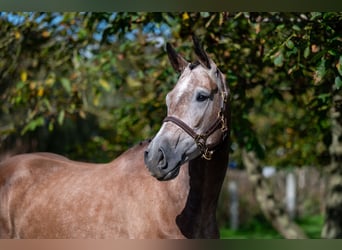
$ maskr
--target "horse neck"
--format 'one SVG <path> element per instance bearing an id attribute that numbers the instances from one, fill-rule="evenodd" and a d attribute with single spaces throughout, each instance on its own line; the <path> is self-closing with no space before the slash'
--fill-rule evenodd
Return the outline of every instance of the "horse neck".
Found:
<path id="1" fill-rule="evenodd" d="M 222 185 L 227 169 L 229 148 L 228 145 L 228 137 L 214 153 L 212 159 L 209 161 L 199 157 L 189 162 L 190 190 L 185 207 L 182 212 L 177 218 L 177 224 L 184 235 L 188 238 L 219 238 L 219 232 L 216 220 L 216 211 L 218 200 Z"/>

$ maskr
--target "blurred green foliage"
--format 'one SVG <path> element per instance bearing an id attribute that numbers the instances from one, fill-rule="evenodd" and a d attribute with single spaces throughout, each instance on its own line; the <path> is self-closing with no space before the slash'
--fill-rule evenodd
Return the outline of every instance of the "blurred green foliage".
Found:
<path id="1" fill-rule="evenodd" d="M 270 223 L 264 216 L 260 214 L 260 215 L 256 216 L 252 221 L 245 225 L 241 225 L 243 226 L 237 230 L 233 230 L 226 227 L 221 227 L 220 232 L 221 238 L 238 239 L 283 239 L 283 237 L 274 229 Z M 323 216 L 319 215 L 309 216 L 302 218 L 296 220 L 296 222 L 303 230 L 307 235 L 309 239 L 321 239 L 321 231 L 323 224 Z"/>
<path id="2" fill-rule="evenodd" d="M 232 159 L 238 160 L 239 147 L 255 150 L 265 162 L 281 167 L 311 165 L 324 165 L 329 161 L 330 129 L 329 113 L 332 92 L 342 87 L 341 13 L 209 13 L 205 12 L 153 13 L 71 13 L 0 13 L 0 133 L 1 151 L 13 147 L 16 139 L 36 141 L 32 150 L 45 150 L 60 153 L 76 159 L 95 161 L 108 161 L 139 141 L 154 135 L 159 128 L 166 113 L 165 96 L 177 81 L 177 74 L 172 70 L 163 47 L 165 41 L 169 41 L 189 60 L 195 60 L 190 37 L 194 33 L 200 37 L 207 51 L 226 76 L 232 95 Z"/>

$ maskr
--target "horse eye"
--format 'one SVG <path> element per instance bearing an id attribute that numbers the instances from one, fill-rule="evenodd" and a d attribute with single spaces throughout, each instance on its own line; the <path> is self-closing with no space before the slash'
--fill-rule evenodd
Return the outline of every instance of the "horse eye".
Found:
<path id="1" fill-rule="evenodd" d="M 198 102 L 202 102 L 208 99 L 209 97 L 209 96 L 199 93 L 196 98 L 196 99 Z"/>

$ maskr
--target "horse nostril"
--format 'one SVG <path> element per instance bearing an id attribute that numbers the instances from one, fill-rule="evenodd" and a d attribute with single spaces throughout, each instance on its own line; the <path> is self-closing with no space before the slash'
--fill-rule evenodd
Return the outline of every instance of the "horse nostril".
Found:
<path id="1" fill-rule="evenodd" d="M 159 155 L 158 164 L 159 168 L 163 169 L 167 168 L 167 162 L 165 158 L 165 154 L 162 149 L 159 149 L 158 151 Z"/>
<path id="2" fill-rule="evenodd" d="M 144 153 L 144 157 L 147 158 L 148 156 L 148 151 L 145 151 Z"/>
<path id="3" fill-rule="evenodd" d="M 163 161 L 164 157 L 164 154 L 162 150 L 160 148 L 158 151 L 159 155 L 159 159 L 158 162 L 159 162 Z"/>
<path id="4" fill-rule="evenodd" d="M 185 161 L 186 157 L 186 154 L 184 153 L 181 158 L 181 161 Z"/>

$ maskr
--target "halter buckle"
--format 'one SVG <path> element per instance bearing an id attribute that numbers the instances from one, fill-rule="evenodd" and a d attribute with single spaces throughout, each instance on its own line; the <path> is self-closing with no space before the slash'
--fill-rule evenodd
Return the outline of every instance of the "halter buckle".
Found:
<path id="1" fill-rule="evenodd" d="M 206 139 L 204 135 L 200 134 L 198 135 L 196 135 L 196 137 L 194 139 L 197 145 L 200 149 L 202 151 L 204 151 L 205 147 Z"/>

